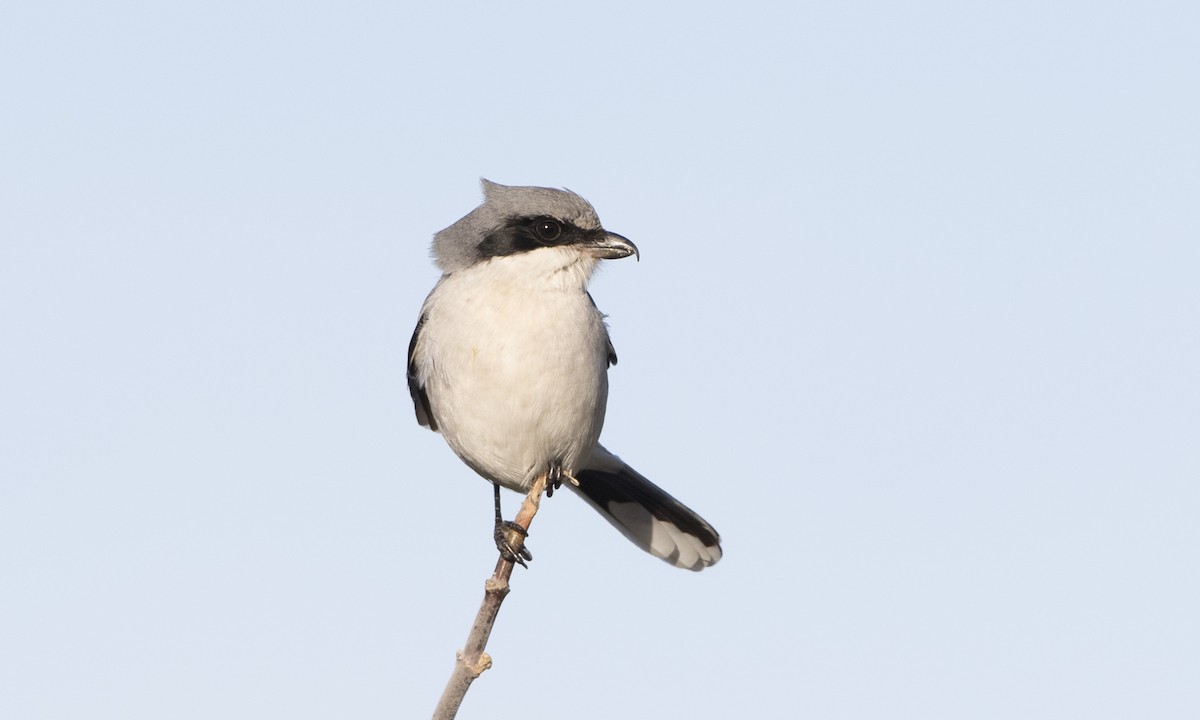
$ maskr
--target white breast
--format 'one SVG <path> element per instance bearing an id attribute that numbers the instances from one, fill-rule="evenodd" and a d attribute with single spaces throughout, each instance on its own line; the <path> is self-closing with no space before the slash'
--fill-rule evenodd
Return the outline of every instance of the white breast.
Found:
<path id="1" fill-rule="evenodd" d="M 572 473 L 589 457 L 598 440 L 604 416 L 607 393 L 607 331 L 585 288 L 596 261 L 569 249 L 549 248 L 493 260 L 446 276 L 427 300 L 417 359 L 418 371 L 443 435 L 457 454 L 480 474 L 513 489 L 526 490 L 534 478 L 555 463 Z"/>

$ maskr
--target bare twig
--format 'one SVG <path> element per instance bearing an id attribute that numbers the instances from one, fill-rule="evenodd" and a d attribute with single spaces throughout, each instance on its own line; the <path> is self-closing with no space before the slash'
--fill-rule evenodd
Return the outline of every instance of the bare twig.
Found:
<path id="1" fill-rule="evenodd" d="M 433 720 L 453 720 L 471 683 L 491 666 L 491 659 L 485 649 L 502 602 L 510 590 L 509 581 L 515 564 L 501 557 L 498 561 L 493 574 L 485 583 L 485 594 L 464 648 L 458 652 L 455 667 L 433 715 Z M 535 480 L 514 521 L 527 531 L 539 508 L 541 496 L 546 486 L 546 476 L 541 476 Z"/>

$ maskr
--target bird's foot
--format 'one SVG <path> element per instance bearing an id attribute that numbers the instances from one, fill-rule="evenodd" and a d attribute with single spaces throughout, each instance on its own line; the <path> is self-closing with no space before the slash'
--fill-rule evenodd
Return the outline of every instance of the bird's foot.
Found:
<path id="1" fill-rule="evenodd" d="M 559 465 L 552 465 L 547 473 L 547 478 L 546 493 L 547 497 L 552 497 L 554 492 L 562 486 L 565 480 L 575 487 L 579 487 L 580 483 L 571 473 L 565 470 Z"/>
<path id="2" fill-rule="evenodd" d="M 528 531 L 515 522 L 509 521 L 498 521 L 495 527 L 494 534 L 496 545 L 503 559 L 507 561 L 519 564 L 523 567 L 528 568 L 526 561 L 531 561 L 533 557 L 531 552 L 524 544 L 524 538 L 528 536 Z"/>
<path id="3" fill-rule="evenodd" d="M 547 476 L 546 493 L 547 497 L 552 497 L 555 490 L 559 489 L 565 480 L 578 488 L 580 482 L 569 472 L 564 470 L 561 465 L 553 464 L 547 472 Z"/>

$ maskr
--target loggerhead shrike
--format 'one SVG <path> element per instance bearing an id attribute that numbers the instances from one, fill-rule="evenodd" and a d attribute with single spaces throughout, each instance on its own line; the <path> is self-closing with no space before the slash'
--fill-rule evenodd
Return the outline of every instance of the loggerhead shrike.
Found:
<path id="1" fill-rule="evenodd" d="M 440 432 L 459 458 L 494 486 L 497 546 L 507 559 L 523 564 L 533 557 L 520 541 L 510 543 L 506 531 L 520 528 L 501 519 L 499 487 L 526 493 L 537 476 L 548 474 L 548 495 L 566 479 L 569 486 L 637 546 L 677 567 L 699 571 L 721 559 L 720 535 L 700 516 L 645 478 L 598 443 L 606 411 L 608 367 L 618 362 L 603 317 L 586 288 L 599 261 L 639 254 L 630 240 L 604 229 L 590 203 L 570 191 L 537 187 L 505 186 L 483 180 L 484 203 L 433 238 L 433 255 L 443 274 L 425 301 L 409 347 L 407 378 L 419 424 Z"/>

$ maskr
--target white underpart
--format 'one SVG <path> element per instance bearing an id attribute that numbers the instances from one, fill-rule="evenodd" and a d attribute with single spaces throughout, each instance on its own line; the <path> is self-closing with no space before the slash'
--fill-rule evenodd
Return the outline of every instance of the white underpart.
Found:
<path id="1" fill-rule="evenodd" d="M 587 460 L 601 433 L 607 396 L 607 334 L 602 317 L 586 293 L 586 284 L 598 261 L 573 247 L 548 248 L 492 259 L 443 277 L 422 308 L 426 317 L 415 356 L 420 382 L 426 387 L 434 416 L 448 444 L 464 461 L 482 475 L 514 490 L 526 491 L 533 479 L 557 461 L 572 476 Z"/>

